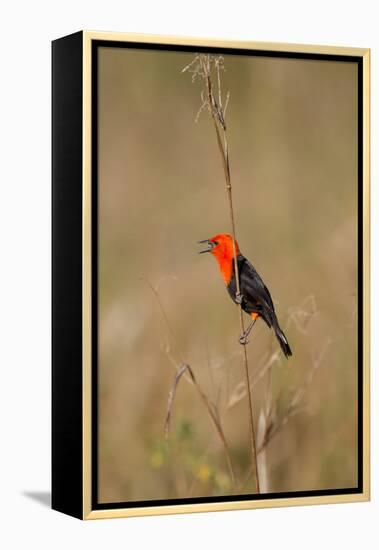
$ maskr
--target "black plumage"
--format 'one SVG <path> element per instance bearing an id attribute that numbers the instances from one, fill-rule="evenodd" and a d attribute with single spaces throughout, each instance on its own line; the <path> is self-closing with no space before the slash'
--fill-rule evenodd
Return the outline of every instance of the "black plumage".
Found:
<path id="1" fill-rule="evenodd" d="M 284 354 L 287 358 L 293 354 L 286 337 L 280 327 L 275 311 L 274 305 L 269 291 L 262 279 L 251 263 L 240 253 L 237 257 L 241 298 L 241 308 L 248 314 L 256 314 L 264 320 L 269 328 L 273 328 L 282 350 Z M 227 288 L 230 295 L 234 302 L 238 304 L 234 263 L 233 264 L 232 274 Z"/>

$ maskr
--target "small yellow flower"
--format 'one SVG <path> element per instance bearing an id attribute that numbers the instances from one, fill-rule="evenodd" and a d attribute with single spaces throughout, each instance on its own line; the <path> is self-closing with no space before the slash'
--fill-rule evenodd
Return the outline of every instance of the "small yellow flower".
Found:
<path id="1" fill-rule="evenodd" d="M 151 465 L 155 468 L 159 468 L 163 465 L 164 459 L 162 451 L 156 450 L 152 453 L 151 458 Z"/>
<path id="2" fill-rule="evenodd" d="M 196 476 L 198 480 L 204 483 L 208 482 L 210 478 L 211 474 L 211 470 L 208 465 L 203 464 L 205 465 L 200 465 L 196 473 Z"/>

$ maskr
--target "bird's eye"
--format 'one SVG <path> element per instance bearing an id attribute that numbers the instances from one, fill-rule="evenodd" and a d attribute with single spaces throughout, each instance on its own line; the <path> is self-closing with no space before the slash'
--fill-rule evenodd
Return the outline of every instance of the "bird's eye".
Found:
<path id="1" fill-rule="evenodd" d="M 214 246 L 218 246 L 219 243 L 216 241 L 214 241 Z"/>

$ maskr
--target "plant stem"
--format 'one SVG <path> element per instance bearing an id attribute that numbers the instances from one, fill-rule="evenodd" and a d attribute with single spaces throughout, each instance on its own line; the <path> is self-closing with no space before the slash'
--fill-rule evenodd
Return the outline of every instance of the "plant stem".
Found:
<path id="1" fill-rule="evenodd" d="M 237 295 L 240 296 L 240 286 L 238 264 L 236 250 L 236 233 L 232 191 L 232 187 L 230 171 L 229 152 L 226 128 L 221 102 L 219 70 L 218 71 L 219 95 L 219 104 L 215 98 L 212 84 L 211 73 L 211 55 L 200 55 L 200 62 L 202 69 L 202 73 L 206 83 L 207 100 L 209 111 L 212 117 L 216 134 L 218 146 L 220 151 L 224 172 L 231 225 L 233 241 L 234 257 L 234 267 L 236 283 Z M 256 443 L 253 408 L 251 390 L 247 352 L 246 345 L 243 345 L 244 366 L 248 398 L 249 419 L 251 446 L 252 467 L 253 467 L 255 474 L 256 493 L 260 493 Z M 242 306 L 240 302 L 239 307 L 239 313 L 241 334 L 244 334 L 244 323 Z M 220 128 L 223 134 L 223 141 L 221 137 Z"/>
<path id="2" fill-rule="evenodd" d="M 155 297 L 159 306 L 163 318 L 174 343 L 177 352 L 182 362 L 181 366 L 177 361 L 174 361 L 177 371 L 172 389 L 169 396 L 168 407 L 165 424 L 165 434 L 167 438 L 169 429 L 174 399 L 177 386 L 182 376 L 191 384 L 195 387 L 206 408 L 209 415 L 223 446 L 226 460 L 233 489 L 235 490 L 236 486 L 236 480 L 231 458 L 229 447 L 220 421 L 213 407 L 211 402 L 207 396 L 203 391 L 196 378 L 192 369 L 188 364 L 184 362 L 183 354 L 177 340 L 176 335 L 172 327 L 158 291 L 144 275 L 140 276 L 146 283 Z M 187 378 L 187 371 L 189 375 Z"/>
<path id="3" fill-rule="evenodd" d="M 166 418 L 165 425 L 165 436 L 168 437 L 172 412 L 173 403 L 175 396 L 176 389 L 180 379 L 186 370 L 188 372 L 192 381 L 201 399 L 207 410 L 210 417 L 223 445 L 228 468 L 233 488 L 236 488 L 236 481 L 228 444 L 219 419 L 215 413 L 208 398 L 198 383 L 193 371 L 189 365 L 185 363 L 180 366 L 176 375 L 172 389 L 170 393 Z"/>

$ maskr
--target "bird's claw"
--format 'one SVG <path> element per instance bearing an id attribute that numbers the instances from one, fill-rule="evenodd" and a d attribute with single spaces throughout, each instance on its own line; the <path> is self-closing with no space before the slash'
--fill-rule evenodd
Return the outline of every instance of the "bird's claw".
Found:
<path id="1" fill-rule="evenodd" d="M 247 339 L 247 335 L 246 334 L 242 334 L 239 338 L 239 343 L 242 345 L 246 346 L 249 342 Z"/>
<path id="2" fill-rule="evenodd" d="M 241 293 L 236 293 L 235 300 L 236 298 L 236 303 L 240 305 L 242 304 L 243 297 Z"/>

